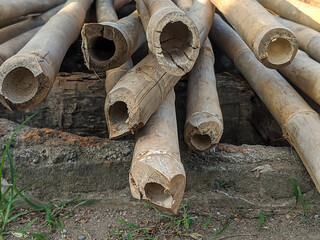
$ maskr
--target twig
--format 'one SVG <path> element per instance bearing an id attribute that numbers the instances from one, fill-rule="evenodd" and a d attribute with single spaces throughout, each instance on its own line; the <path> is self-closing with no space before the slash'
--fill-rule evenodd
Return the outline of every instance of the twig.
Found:
<path id="1" fill-rule="evenodd" d="M 232 235 L 223 237 L 217 240 L 220 240 L 232 238 L 238 237 L 251 236 L 255 236 L 252 234 L 239 234 L 235 235 Z"/>

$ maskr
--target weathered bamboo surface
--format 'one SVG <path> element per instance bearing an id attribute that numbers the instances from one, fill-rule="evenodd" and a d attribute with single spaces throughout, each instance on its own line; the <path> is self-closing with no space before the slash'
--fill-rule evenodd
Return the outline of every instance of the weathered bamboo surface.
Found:
<path id="1" fill-rule="evenodd" d="M 265 7 L 265 8 L 269 9 L 275 13 L 276 13 L 282 17 L 309 27 L 319 32 L 320 30 L 320 8 L 316 7 L 310 5 L 297 0 L 259 0 L 257 1 Z"/>
<path id="2" fill-rule="evenodd" d="M 39 28 L 35 28 L 23 33 L 7 41 L 2 44 L 0 44 L 0 65 L 6 60 L 17 53 L 21 48 L 26 45 L 35 34 L 39 31 L 41 27 L 37 27 Z"/>
<path id="3" fill-rule="evenodd" d="M 279 21 L 284 25 L 292 30 L 296 36 L 299 42 L 299 48 L 303 50 L 305 52 L 316 61 L 320 62 L 320 34 L 318 31 L 314 30 L 313 29 L 302 25 L 282 18 L 278 18 Z"/>
<path id="4" fill-rule="evenodd" d="M 38 16 L 32 16 L 22 21 L 8 26 L 4 28 L 0 29 L 0 44 L 1 44 L 25 32 L 43 25 L 55 14 L 59 11 L 61 10 L 64 5 L 65 4 L 61 4 L 61 5 L 51 9 L 44 13 Z"/>
<path id="5" fill-rule="evenodd" d="M 0 66 L 0 92 L 4 97 L 7 105 L 13 110 L 25 110 L 33 107 L 39 104 L 47 95 L 51 88 L 60 67 L 62 61 L 69 47 L 77 38 L 84 21 L 86 13 L 93 0 L 83 0 L 79 1 L 73 0 L 69 0 L 59 12 L 49 20 L 24 48 L 19 51 L 19 53 L 9 59 Z"/>
<path id="6" fill-rule="evenodd" d="M 184 139 L 188 146 L 193 150 L 197 152 L 202 152 L 211 148 L 220 141 L 223 131 L 223 119 L 218 96 L 214 68 L 214 56 L 210 41 L 207 38 L 200 51 L 199 57 L 194 67 L 188 75 L 188 83 L 187 108 L 186 121 L 184 131 Z"/>
<path id="7" fill-rule="evenodd" d="M 226 0 L 222 1 L 218 0 L 210 0 L 216 6 L 229 22 L 236 30 L 254 53 L 257 59 L 269 68 L 279 68 L 288 65 L 293 60 L 298 48 L 298 42 L 292 31 L 282 25 L 255 0 L 245 0 L 241 1 L 235 0 Z"/>
<path id="8" fill-rule="evenodd" d="M 146 126 L 136 133 L 136 141 L 129 177 L 130 186 L 133 197 L 151 204 L 164 211 L 176 214 L 181 203 L 186 183 L 185 171 L 182 162 L 181 164 L 178 136 L 177 127 L 175 107 L 175 95 L 173 89 L 167 96 L 160 106 L 157 112 L 151 117 Z"/>
<path id="9" fill-rule="evenodd" d="M 0 22 L 8 21 L 8 20 L 12 19 L 29 14 L 35 13 L 39 13 L 44 12 L 56 6 L 65 2 L 67 1 L 65 0 L 40 0 L 42 1 L 36 0 L 0 0 Z"/>
<path id="10" fill-rule="evenodd" d="M 275 118 L 281 127 L 285 138 L 294 146 L 310 175 L 318 190 L 320 191 L 320 162 L 319 158 L 320 154 L 320 118 L 318 113 L 313 110 L 291 86 L 277 71 L 268 69 L 258 62 L 251 51 L 234 30 L 230 27 L 217 15 L 212 28 L 211 36 L 215 43 L 221 47 L 234 63 L 239 70 L 244 76 Z"/>

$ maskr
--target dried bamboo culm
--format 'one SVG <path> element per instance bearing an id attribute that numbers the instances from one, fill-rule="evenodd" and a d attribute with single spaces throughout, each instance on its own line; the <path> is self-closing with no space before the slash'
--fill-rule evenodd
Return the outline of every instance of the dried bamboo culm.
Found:
<path id="1" fill-rule="evenodd" d="M 210 0 L 216 6 L 247 44 L 254 53 L 257 59 L 269 68 L 279 68 L 288 65 L 293 60 L 298 48 L 298 42 L 292 31 L 280 24 L 270 13 L 254 0 L 223 0 L 225 1 L 217 0 Z"/>
<path id="2" fill-rule="evenodd" d="M 4 28 L 0 29 L 0 44 L 1 44 L 23 33 L 35 28 L 39 27 L 43 25 L 54 15 L 59 11 L 61 10 L 64 5 L 65 4 L 62 4 L 38 16 L 34 16 L 27 18 L 27 19 Z"/>
<path id="3" fill-rule="evenodd" d="M 108 127 L 109 135 L 111 139 L 120 137 L 131 133 L 144 126 L 150 117 L 157 109 L 168 93 L 175 85 L 181 77 L 172 75 L 165 71 L 160 65 L 157 59 L 153 54 L 149 54 L 124 76 L 120 80 L 108 95 L 106 100 L 105 111 L 106 119 Z M 190 10 L 193 14 L 198 14 L 202 12 L 204 16 L 208 16 L 211 12 L 211 20 L 213 16 L 214 9 L 209 0 L 206 0 L 201 4 L 195 1 Z M 205 41 L 208 32 L 211 26 L 211 22 L 205 21 L 208 25 L 199 25 L 203 28 L 197 30 L 201 33 L 199 40 L 200 43 Z"/>
<path id="4" fill-rule="evenodd" d="M 34 35 L 39 31 L 41 27 L 39 27 L 30 30 L 19 35 L 2 44 L 0 44 L 0 64 L 1 66 L 3 62 L 14 55 L 27 44 Z"/>
<path id="5" fill-rule="evenodd" d="M 214 56 L 210 41 L 207 39 L 201 48 L 199 57 L 193 69 L 189 74 L 188 81 L 187 104 L 187 108 L 186 121 L 184 131 L 184 138 L 186 143 L 193 151 L 200 152 L 206 151 L 219 142 L 223 132 L 223 120 L 216 86 L 216 82 L 214 70 Z"/>
<path id="6" fill-rule="evenodd" d="M 315 7 L 300 1 L 296 0 L 256 0 L 266 8 L 272 11 L 282 17 L 303 25 L 307 26 L 319 32 L 320 32 L 320 8 Z"/>
<path id="7" fill-rule="evenodd" d="M 131 192 L 134 198 L 142 200 L 155 206 L 163 211 L 175 214 L 177 213 L 185 190 L 186 180 L 185 171 L 180 159 L 180 155 L 178 137 L 176 117 L 175 106 L 175 99 L 174 90 L 170 91 L 156 113 L 152 116 L 144 127 L 136 133 L 136 141 L 129 177 Z"/>
<path id="8" fill-rule="evenodd" d="M 319 162 L 320 148 L 320 117 L 318 113 L 313 110 L 291 86 L 277 71 L 265 68 L 261 63 L 257 61 L 251 51 L 236 32 L 223 21 L 219 16 L 215 16 L 215 18 L 210 35 L 216 44 L 226 53 L 249 83 L 254 90 L 278 122 L 282 129 L 284 136 L 296 150 L 313 180 L 318 190 L 320 190 L 320 166 Z"/>
<path id="9" fill-rule="evenodd" d="M 305 52 L 316 61 L 320 62 L 320 33 L 317 31 L 313 29 L 297 23 L 282 18 L 278 18 L 279 21 L 285 26 L 292 30 L 296 36 L 299 42 L 299 48 Z"/>
<path id="10" fill-rule="evenodd" d="M 142 23 L 146 33 L 149 49 L 156 57 L 161 67 L 167 72 L 173 75 L 182 76 L 191 70 L 198 56 L 200 48 L 199 35 L 198 29 L 193 21 L 180 9 L 170 0 L 137 0 L 137 9 L 141 18 Z"/>
<path id="11" fill-rule="evenodd" d="M 85 18 L 86 13 L 93 0 L 69 0 L 61 10 L 46 23 L 25 47 L 20 50 L 17 54 L 6 61 L 0 67 L 0 92 L 4 97 L 8 106 L 13 110 L 25 110 L 33 107 L 40 103 L 46 96 L 50 90 L 60 67 L 62 61 L 70 45 L 77 39 Z"/>
<path id="12" fill-rule="evenodd" d="M 66 0 L 40 0 L 42 1 L 36 0 L 0 0 L 0 22 L 4 22 L 13 19 L 29 14 L 37 13 L 41 13 L 46 11 L 56 6 L 66 2 Z"/>
<path id="13" fill-rule="evenodd" d="M 137 10 L 128 16 L 119 20 L 115 11 L 112 0 L 97 0 L 96 5 L 97 17 L 98 23 L 91 23 L 85 24 L 81 32 L 82 36 L 82 50 L 86 66 L 91 70 L 98 71 L 104 71 L 119 67 L 127 61 L 131 56 L 145 41 L 145 35 Z"/>
<path id="14" fill-rule="evenodd" d="M 279 72 L 300 89 L 316 102 L 320 105 L 320 64 L 312 59 L 305 53 L 303 51 L 299 50 L 295 58 L 291 64 L 285 67 L 278 70 Z"/>

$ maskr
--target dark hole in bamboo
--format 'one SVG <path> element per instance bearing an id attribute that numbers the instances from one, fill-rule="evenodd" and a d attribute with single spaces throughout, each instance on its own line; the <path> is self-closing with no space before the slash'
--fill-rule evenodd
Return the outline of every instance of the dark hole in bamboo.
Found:
<path id="1" fill-rule="evenodd" d="M 113 57 L 113 56 L 115 53 L 115 46 L 114 42 L 105 38 L 101 37 L 96 37 L 91 40 L 91 41 L 90 47 L 91 45 L 90 52 L 91 57 L 97 61 L 106 61 Z"/>

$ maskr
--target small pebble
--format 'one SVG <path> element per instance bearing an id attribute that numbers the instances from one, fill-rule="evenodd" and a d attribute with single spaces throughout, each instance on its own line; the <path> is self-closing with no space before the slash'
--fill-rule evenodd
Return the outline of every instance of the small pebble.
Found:
<path id="1" fill-rule="evenodd" d="M 82 235 L 78 236 L 78 239 L 81 240 L 85 240 L 86 238 L 86 236 Z"/>
<path id="2" fill-rule="evenodd" d="M 123 155 L 126 156 L 130 154 L 131 152 L 130 148 L 125 148 L 123 151 Z"/>

